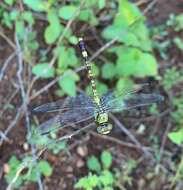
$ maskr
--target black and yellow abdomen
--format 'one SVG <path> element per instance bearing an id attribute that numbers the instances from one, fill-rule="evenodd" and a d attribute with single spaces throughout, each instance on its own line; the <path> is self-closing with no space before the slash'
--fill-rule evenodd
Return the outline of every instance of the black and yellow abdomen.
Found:
<path id="1" fill-rule="evenodd" d="M 96 84 L 95 81 L 95 77 L 92 72 L 91 65 L 88 60 L 88 54 L 86 49 L 85 44 L 82 38 L 79 38 L 79 45 L 82 55 L 83 58 L 88 71 L 88 76 L 90 80 L 93 94 L 93 100 L 96 105 L 96 110 L 97 108 L 95 115 L 95 121 L 97 125 L 97 129 L 98 133 L 103 134 L 108 134 L 112 129 L 112 125 L 108 123 L 108 115 L 104 110 L 100 102 L 100 98 L 97 92 Z"/>

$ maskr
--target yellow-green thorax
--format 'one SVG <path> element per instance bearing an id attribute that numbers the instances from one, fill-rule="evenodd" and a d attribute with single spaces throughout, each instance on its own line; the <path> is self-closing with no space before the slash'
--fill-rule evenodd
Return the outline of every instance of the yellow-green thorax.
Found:
<path id="1" fill-rule="evenodd" d="M 100 114 L 100 110 L 95 119 L 97 125 L 97 129 L 98 133 L 103 134 L 107 134 L 112 130 L 112 126 L 109 122 L 108 124 L 108 114 L 105 112 L 101 112 Z"/>

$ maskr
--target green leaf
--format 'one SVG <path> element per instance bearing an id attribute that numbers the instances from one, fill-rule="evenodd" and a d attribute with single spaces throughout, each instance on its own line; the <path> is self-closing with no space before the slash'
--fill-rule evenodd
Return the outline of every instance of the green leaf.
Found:
<path id="1" fill-rule="evenodd" d="M 16 174 L 17 171 L 13 170 L 15 171 L 11 171 L 5 175 L 5 179 L 8 184 L 10 184 L 14 178 Z M 23 180 L 21 176 L 19 176 L 15 182 L 14 184 L 13 182 L 13 187 L 16 188 L 20 187 L 22 185 L 23 181 Z"/>
<path id="2" fill-rule="evenodd" d="M 58 58 L 58 63 L 57 61 L 58 68 L 63 70 L 67 68 L 68 66 L 67 62 L 65 61 L 68 61 L 68 55 L 66 49 L 66 47 L 64 46 L 59 46 L 55 51 L 55 53 Z"/>
<path id="3" fill-rule="evenodd" d="M 59 16 L 63 19 L 67 20 L 71 19 L 74 15 L 75 12 L 77 8 L 75 6 L 71 5 L 67 5 L 62 7 L 59 9 Z"/>
<path id="4" fill-rule="evenodd" d="M 183 13 L 182 13 L 176 16 L 176 22 L 175 31 L 179 32 L 179 31 L 183 30 Z"/>
<path id="5" fill-rule="evenodd" d="M 111 25 L 107 27 L 103 30 L 102 34 L 102 38 L 103 36 L 104 38 L 109 40 L 112 39 L 116 38 L 117 36 L 121 34 L 122 37 L 123 37 L 128 34 L 127 31 L 120 27 L 118 27 L 114 25 Z M 121 38 L 119 38 L 119 42 L 120 40 Z"/>
<path id="6" fill-rule="evenodd" d="M 104 170 L 103 172 L 102 170 L 102 175 L 100 176 L 100 180 L 103 185 L 105 186 L 112 185 L 114 183 L 114 179 L 113 175 L 110 171 L 106 170 Z"/>
<path id="7" fill-rule="evenodd" d="M 103 82 L 96 81 L 97 90 L 99 94 L 100 95 L 101 95 L 107 92 L 108 88 L 106 84 L 102 83 Z M 86 93 L 89 95 L 93 95 L 91 85 L 88 85 L 86 89 Z"/>
<path id="8" fill-rule="evenodd" d="M 145 25 L 144 20 L 141 14 L 139 9 L 133 4 L 125 0 L 120 0 L 119 3 L 119 9 L 114 20 L 112 24 L 107 27 L 103 30 L 102 35 L 105 38 L 109 40 L 118 37 L 117 39 L 119 42 L 123 42 L 123 44 L 128 45 L 132 45 L 131 46 L 140 48 L 145 51 L 150 51 L 152 50 L 152 46 L 147 27 Z"/>
<path id="9" fill-rule="evenodd" d="M 105 0 L 99 0 L 98 3 L 98 5 L 99 9 L 103 9 L 104 8 L 106 3 Z"/>
<path id="10" fill-rule="evenodd" d="M 133 84 L 132 79 L 131 81 L 128 77 L 126 78 L 120 78 L 117 82 L 116 86 L 117 92 L 121 94 L 122 95 L 126 95 L 126 91 L 127 92 L 133 89 Z"/>
<path id="11" fill-rule="evenodd" d="M 8 162 L 9 168 L 10 166 L 10 170 L 5 176 L 6 181 L 9 185 L 11 183 L 15 176 L 21 164 L 21 162 L 16 158 L 17 157 L 13 155 L 13 157 L 12 155 Z M 20 175 L 17 179 L 13 185 L 13 187 L 18 188 L 23 182 L 22 176 Z"/>
<path id="12" fill-rule="evenodd" d="M 112 161 L 112 156 L 110 152 L 108 151 L 103 151 L 101 155 L 101 159 L 103 166 L 104 169 L 109 169 L 110 165 L 111 167 Z"/>
<path id="13" fill-rule="evenodd" d="M 120 46 L 115 48 L 114 49 L 118 56 L 116 68 L 116 71 L 119 76 L 134 76 L 139 77 L 152 76 L 156 76 L 157 74 L 157 63 L 155 57 L 149 53 L 147 53 L 143 52 L 136 48 L 132 48 Z"/>
<path id="14" fill-rule="evenodd" d="M 59 19 L 55 11 L 54 12 L 53 10 L 49 12 L 48 15 L 48 20 L 50 24 L 49 25 L 46 29 L 44 35 L 45 40 L 47 44 L 51 44 L 55 42 L 58 38 L 60 34 L 63 29 L 63 27 L 60 23 Z"/>
<path id="15" fill-rule="evenodd" d="M 86 3 L 86 7 L 91 7 L 96 6 L 96 5 L 98 1 L 99 0 L 92 0 L 84 2 Z"/>
<path id="16" fill-rule="evenodd" d="M 92 73 L 95 75 L 93 76 L 98 76 L 99 74 L 99 68 L 93 63 L 91 63 L 91 67 Z"/>
<path id="17" fill-rule="evenodd" d="M 39 63 L 37 64 L 33 67 L 32 72 L 36 75 L 43 78 L 49 78 L 54 77 L 55 73 L 55 69 L 52 67 L 50 68 L 48 63 Z"/>
<path id="18" fill-rule="evenodd" d="M 89 170 L 97 172 L 100 172 L 101 170 L 101 166 L 98 159 L 94 156 L 92 156 L 88 158 L 87 162 L 87 166 L 89 169 Z"/>
<path id="19" fill-rule="evenodd" d="M 97 82 L 97 84 L 99 95 L 101 95 L 107 92 L 108 88 L 107 85 L 101 82 Z"/>
<path id="20" fill-rule="evenodd" d="M 168 69 L 167 68 L 164 74 L 162 83 L 165 89 L 166 90 L 168 91 L 169 90 L 173 87 L 179 83 L 183 81 L 183 76 L 181 70 L 179 70 L 175 67 L 172 67 Z"/>
<path id="21" fill-rule="evenodd" d="M 83 177 L 75 184 L 75 188 L 82 188 L 86 190 L 92 190 L 96 187 L 98 186 L 99 182 L 99 177 L 90 173 L 88 176 L 84 177 Z"/>
<path id="22" fill-rule="evenodd" d="M 24 11 L 22 14 L 23 19 L 29 23 L 31 25 L 33 25 L 35 21 L 34 20 L 32 13 L 29 11 Z"/>
<path id="23" fill-rule="evenodd" d="M 58 154 L 61 150 L 65 150 L 66 151 L 67 150 L 67 146 L 66 141 L 59 141 L 61 142 L 50 144 L 48 144 L 48 149 L 52 151 L 54 155 L 55 154 Z"/>
<path id="24" fill-rule="evenodd" d="M 115 72 L 115 65 L 111 63 L 107 63 L 103 65 L 102 68 L 102 77 L 105 79 L 110 79 L 114 77 L 116 73 Z"/>
<path id="25" fill-rule="evenodd" d="M 15 169 L 20 165 L 20 161 L 15 157 L 17 156 L 12 155 L 14 156 L 11 156 L 10 160 L 8 161 L 8 165 L 9 164 L 11 169 Z"/>
<path id="26" fill-rule="evenodd" d="M 136 5 L 135 7 L 135 4 L 128 2 L 130 1 L 124 0 L 119 0 L 119 6 L 118 15 L 117 13 L 114 21 L 114 25 L 117 26 L 123 27 L 127 27 L 134 22 L 137 18 L 141 17 L 141 15 L 140 11 Z"/>
<path id="27" fill-rule="evenodd" d="M 78 41 L 77 37 L 76 36 L 73 36 L 69 37 L 69 42 L 72 44 L 77 45 Z"/>
<path id="28" fill-rule="evenodd" d="M 169 139 L 174 143 L 178 145 L 180 145 L 183 141 L 183 129 L 178 130 L 180 131 L 174 132 L 170 132 L 168 135 Z"/>
<path id="29" fill-rule="evenodd" d="M 80 21 L 89 22 L 91 26 L 96 26 L 98 24 L 98 20 L 93 12 L 93 10 L 88 8 L 88 9 L 81 10 L 81 11 L 78 17 L 77 17 Z"/>
<path id="30" fill-rule="evenodd" d="M 181 50 L 183 50 L 183 40 L 181 38 L 177 37 L 176 36 L 173 40 L 173 41 L 177 47 Z"/>
<path id="31" fill-rule="evenodd" d="M 66 93 L 70 96 L 75 96 L 76 94 L 76 81 L 80 80 L 79 79 L 79 77 L 75 72 L 71 71 L 67 71 L 67 73 L 66 71 L 64 75 L 59 81 L 59 85 L 63 90 Z"/>
<path id="32" fill-rule="evenodd" d="M 67 50 L 65 46 L 61 46 L 57 48 L 56 52 L 55 52 L 58 58 L 58 68 L 63 71 L 64 70 L 68 68 L 68 66 L 72 66 L 73 67 L 77 66 L 78 60 L 76 56 L 76 53 L 74 48 L 67 48 Z"/>
<path id="33" fill-rule="evenodd" d="M 52 168 L 48 162 L 44 160 L 41 160 L 40 162 L 39 160 L 38 167 L 41 173 L 45 176 L 51 176 L 53 168 L 52 170 Z"/>
<path id="34" fill-rule="evenodd" d="M 7 3 L 9 5 L 13 5 L 14 1 L 15 0 L 4 0 L 6 4 Z"/>
<path id="35" fill-rule="evenodd" d="M 21 20 L 16 20 L 15 25 L 15 29 L 16 33 L 19 37 L 19 38 L 23 39 L 24 37 L 25 31 L 24 22 Z"/>
<path id="36" fill-rule="evenodd" d="M 47 10 L 47 8 L 48 4 L 45 2 L 41 0 L 23 0 L 24 4 L 28 5 L 27 6 L 35 11 L 39 11 L 39 12 Z"/>
<path id="37" fill-rule="evenodd" d="M 93 13 L 91 9 L 83 9 L 85 10 L 81 10 L 81 11 L 78 18 L 80 19 L 78 20 L 85 21 L 89 21 L 89 20 L 93 15 Z"/>
<path id="38" fill-rule="evenodd" d="M 10 12 L 10 16 L 11 20 L 15 21 L 18 17 L 20 13 L 18 10 L 15 9 Z"/>
<path id="39" fill-rule="evenodd" d="M 38 171 L 35 169 L 38 169 L 34 167 L 36 166 L 33 167 L 29 167 L 27 173 L 26 172 L 23 176 L 23 180 L 25 181 L 29 181 L 36 182 L 38 180 L 36 172 Z"/>

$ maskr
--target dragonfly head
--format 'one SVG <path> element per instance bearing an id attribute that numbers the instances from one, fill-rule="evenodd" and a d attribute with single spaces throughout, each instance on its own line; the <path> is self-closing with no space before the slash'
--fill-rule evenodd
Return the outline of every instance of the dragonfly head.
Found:
<path id="1" fill-rule="evenodd" d="M 105 112 L 101 112 L 103 113 L 99 113 L 96 118 L 97 128 L 97 132 L 101 134 L 105 134 L 103 135 L 110 133 L 110 132 L 112 129 L 112 124 L 108 123 L 108 114 Z"/>
<path id="2" fill-rule="evenodd" d="M 105 135 L 109 133 L 111 132 L 109 131 L 111 131 L 113 127 L 112 124 L 108 123 L 104 123 L 100 124 L 97 128 L 97 132 L 101 134 Z"/>

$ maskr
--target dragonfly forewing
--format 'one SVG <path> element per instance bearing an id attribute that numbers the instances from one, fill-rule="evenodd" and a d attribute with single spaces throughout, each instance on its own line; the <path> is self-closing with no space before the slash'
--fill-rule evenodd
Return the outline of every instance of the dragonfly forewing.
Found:
<path id="1" fill-rule="evenodd" d="M 60 100 L 53 102 L 44 104 L 33 109 L 33 112 L 54 112 L 58 111 L 61 112 L 74 109 L 91 109 L 95 106 L 91 98 L 87 96 L 83 93 L 81 93 L 75 97 L 71 97 L 67 98 L 64 100 Z"/>
<path id="2" fill-rule="evenodd" d="M 150 94 L 138 93 L 130 93 L 124 96 L 120 96 L 116 97 L 115 93 L 111 93 L 110 97 L 103 102 L 103 106 L 104 104 L 105 106 L 106 111 L 111 112 L 119 112 L 125 110 L 131 109 L 139 107 L 146 106 L 156 103 L 158 103 L 164 100 L 164 97 L 158 94 L 153 94 L 155 93 Z"/>
<path id="3" fill-rule="evenodd" d="M 63 113 L 60 113 L 51 119 L 41 124 L 38 128 L 38 133 L 42 135 L 48 134 L 53 131 L 58 131 L 56 130 L 62 129 L 66 126 L 72 125 L 78 123 L 85 121 L 93 117 L 94 117 L 94 108 L 86 109 L 79 108 L 81 109 L 79 110 L 75 110 L 75 109 L 67 111 Z"/>

